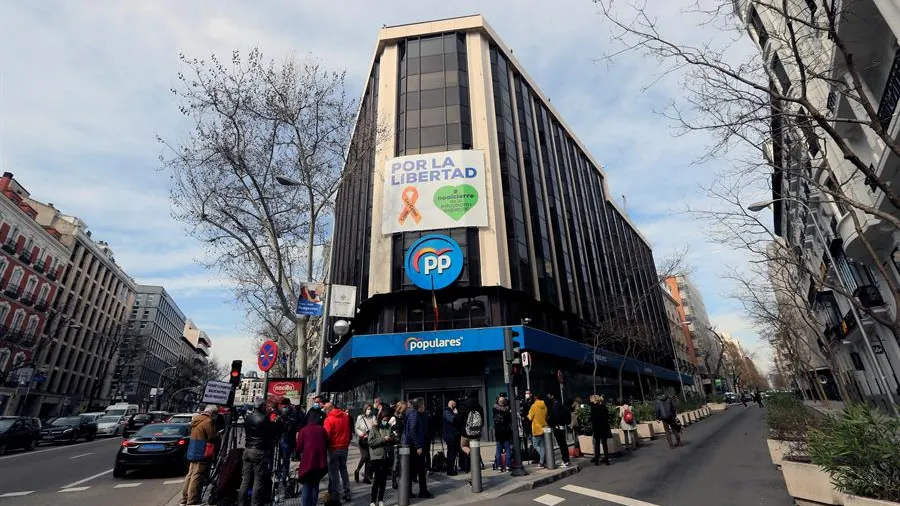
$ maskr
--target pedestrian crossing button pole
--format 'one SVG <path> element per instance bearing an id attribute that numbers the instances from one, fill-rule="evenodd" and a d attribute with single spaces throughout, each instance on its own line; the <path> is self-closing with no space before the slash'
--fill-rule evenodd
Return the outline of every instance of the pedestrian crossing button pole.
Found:
<path id="1" fill-rule="evenodd" d="M 556 468 L 554 450 L 554 439 L 552 429 L 549 427 L 544 427 L 543 429 L 544 443 L 546 459 L 546 468 L 551 470 Z"/>
<path id="2" fill-rule="evenodd" d="M 410 501 L 411 480 L 410 465 L 410 449 L 409 445 L 402 445 L 399 447 L 400 469 L 400 481 L 398 489 L 398 506 L 408 506 Z"/>
<path id="3" fill-rule="evenodd" d="M 470 455 L 471 483 L 472 491 L 475 493 L 482 493 L 481 455 L 480 444 L 480 440 L 473 439 L 469 441 L 470 449 Z"/>

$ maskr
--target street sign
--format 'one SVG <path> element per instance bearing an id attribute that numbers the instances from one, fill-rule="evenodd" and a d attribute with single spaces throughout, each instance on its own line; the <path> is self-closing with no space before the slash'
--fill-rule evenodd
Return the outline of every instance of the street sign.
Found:
<path id="1" fill-rule="evenodd" d="M 883 345 L 879 344 L 872 344 L 872 349 L 874 354 L 884 354 L 885 352 Z"/>
<path id="2" fill-rule="evenodd" d="M 326 299 L 326 288 L 324 284 L 312 282 L 301 283 L 300 290 L 300 294 L 297 301 L 296 314 L 304 316 L 321 316 L 323 313 L 324 302 Z"/>
<path id="3" fill-rule="evenodd" d="M 229 382 L 215 381 L 211 380 L 206 384 L 201 402 L 205 404 L 216 404 L 221 405 L 228 404 L 229 397 L 232 387 Z"/>
<path id="4" fill-rule="evenodd" d="M 522 352 L 520 357 L 522 366 L 528 370 L 531 366 L 532 362 L 531 360 L 531 356 L 530 352 Z"/>
<path id="5" fill-rule="evenodd" d="M 278 351 L 277 344 L 271 340 L 267 340 L 260 346 L 258 357 L 258 367 L 263 372 L 267 372 L 276 364 Z"/>
<path id="6" fill-rule="evenodd" d="M 357 290 L 356 286 L 344 285 L 330 285 L 330 309 L 329 316 L 341 318 L 354 318 L 356 315 L 356 308 Z"/>

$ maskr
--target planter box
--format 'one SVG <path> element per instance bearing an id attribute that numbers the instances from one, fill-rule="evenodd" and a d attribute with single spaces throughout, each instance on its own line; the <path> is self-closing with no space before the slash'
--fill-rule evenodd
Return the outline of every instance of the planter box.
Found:
<path id="1" fill-rule="evenodd" d="M 579 444 L 583 455 L 594 455 L 593 438 L 592 436 L 583 436 L 579 436 Z M 610 454 L 618 454 L 621 450 L 621 442 L 615 433 L 612 438 L 608 439 L 607 443 Z"/>
<path id="2" fill-rule="evenodd" d="M 654 429 L 651 423 L 645 423 L 639 423 L 637 426 L 637 434 L 641 439 L 650 440 L 655 439 Z"/>
<path id="3" fill-rule="evenodd" d="M 710 403 L 708 404 L 707 405 L 708 409 L 713 412 L 718 411 L 724 411 L 728 409 L 728 408 L 726 403 Z"/>
<path id="4" fill-rule="evenodd" d="M 843 504 L 845 506 L 900 506 L 900 503 L 868 498 L 846 494 L 842 494 Z"/>
<path id="5" fill-rule="evenodd" d="M 654 434 L 654 436 L 657 435 L 665 435 L 665 429 L 663 423 L 660 421 L 652 421 L 654 422 L 650 422 L 650 425 Z"/>
<path id="6" fill-rule="evenodd" d="M 682 413 L 677 416 L 677 417 L 683 426 L 687 426 L 691 424 L 689 417 L 686 415 Z"/>
<path id="7" fill-rule="evenodd" d="M 781 465 L 786 487 L 790 495 L 796 499 L 804 500 L 827 505 L 843 505 L 842 494 L 833 487 L 830 475 L 819 467 L 813 464 L 800 463 L 784 460 Z"/>
<path id="8" fill-rule="evenodd" d="M 790 443 L 786 441 L 766 439 L 769 451 L 773 464 L 779 467 L 781 466 L 785 456 L 790 450 Z"/>

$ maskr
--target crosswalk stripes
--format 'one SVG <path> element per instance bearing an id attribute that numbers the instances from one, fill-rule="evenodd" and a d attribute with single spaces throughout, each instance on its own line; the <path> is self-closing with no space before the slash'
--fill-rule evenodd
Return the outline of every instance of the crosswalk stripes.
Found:
<path id="1" fill-rule="evenodd" d="M 139 482 L 137 483 L 124 483 L 115 485 L 114 488 L 118 489 L 121 488 L 131 488 L 138 487 L 143 484 Z"/>
<path id="2" fill-rule="evenodd" d="M 559 488 L 560 492 L 565 492 L 576 495 L 580 497 L 589 497 L 593 499 L 601 500 L 605 504 L 609 503 L 625 506 L 658 506 L 658 505 L 627 497 L 613 494 L 589 488 L 575 485 L 566 485 Z M 533 499 L 533 501 L 546 506 L 556 506 L 566 501 L 567 499 L 558 495 L 546 493 Z"/>
<path id="3" fill-rule="evenodd" d="M 138 482 L 120 483 L 113 486 L 116 489 L 125 489 L 139 487 L 146 485 L 149 486 L 158 485 L 169 486 L 178 484 L 179 485 L 183 484 L 183 479 L 173 479 L 160 482 Z M 62 487 L 55 492 L 63 494 L 69 494 L 87 491 L 93 487 L 89 485 L 79 486 L 70 486 Z M 37 491 L 22 491 L 18 492 L 12 492 L 0 493 L 0 498 L 11 498 L 22 497 L 37 493 Z M 102 488 L 101 485 L 96 488 Z"/>
<path id="4" fill-rule="evenodd" d="M 83 486 L 81 487 L 74 487 L 66 488 L 59 490 L 59 493 L 65 493 L 78 492 L 82 491 L 87 490 L 92 487 L 88 486 Z"/>
<path id="5" fill-rule="evenodd" d="M 0 494 L 0 498 L 22 497 L 33 493 L 36 491 L 23 491 L 21 492 L 16 492 L 6 493 Z"/>

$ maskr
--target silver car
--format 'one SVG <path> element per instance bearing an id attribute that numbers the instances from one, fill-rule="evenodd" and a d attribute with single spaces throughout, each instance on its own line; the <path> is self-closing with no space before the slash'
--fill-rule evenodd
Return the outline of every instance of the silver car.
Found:
<path id="1" fill-rule="evenodd" d="M 125 428 L 127 424 L 124 417 L 120 416 L 102 416 L 96 422 L 98 427 L 97 436 L 124 436 Z"/>

